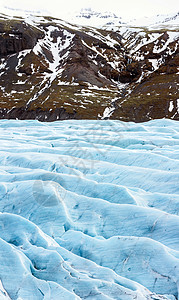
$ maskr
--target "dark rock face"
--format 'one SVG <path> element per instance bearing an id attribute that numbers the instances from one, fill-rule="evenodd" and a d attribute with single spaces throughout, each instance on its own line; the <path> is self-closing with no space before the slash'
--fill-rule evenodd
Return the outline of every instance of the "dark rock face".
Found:
<path id="1" fill-rule="evenodd" d="M 70 113 L 66 112 L 66 110 L 62 108 L 60 109 L 56 108 L 55 110 L 51 112 L 48 110 L 44 111 L 40 108 L 38 108 L 35 110 L 28 110 L 24 107 L 19 107 L 21 108 L 13 108 L 13 109 L 9 111 L 6 109 L 1 109 L 0 112 L 0 119 L 17 119 L 21 120 L 28 119 L 26 120 L 35 119 L 43 122 L 46 121 L 46 122 L 49 121 L 49 122 L 58 120 L 75 119 L 79 119 L 80 116 L 76 116 L 78 115 L 74 112 L 75 113 Z"/>
<path id="2" fill-rule="evenodd" d="M 12 54 L 14 54 L 26 49 L 30 49 L 34 47 L 38 39 L 44 37 L 43 33 L 39 30 L 28 25 L 23 22 L 15 22 L 12 20 L 4 20 L 6 21 L 0 23 L 0 57 L 5 56 Z"/>
<path id="3" fill-rule="evenodd" d="M 128 34 L 123 36 L 120 33 L 120 26 L 118 31 L 113 31 L 76 26 L 48 17 L 41 18 L 29 23 L 20 18 L 10 19 L 6 17 L 0 17 L 0 118 L 37 119 L 41 121 L 52 121 L 60 119 L 76 118 L 91 119 L 110 118 L 136 122 L 145 121 L 155 118 L 166 118 L 178 119 L 178 91 L 177 87 L 179 58 L 178 39 L 174 37 L 174 32 L 166 31 L 149 32 L 145 28 L 128 30 Z M 105 109 L 113 112 L 106 115 Z"/>
<path id="4" fill-rule="evenodd" d="M 170 57 L 169 56 L 165 62 L 160 68 L 157 73 L 175 74 L 178 72 L 179 60 L 179 51 L 176 51 L 176 52 L 175 56 Z"/>
<path id="5" fill-rule="evenodd" d="M 119 81 L 123 83 L 129 83 L 133 81 L 136 81 L 140 76 L 142 72 L 141 68 L 141 64 L 138 62 L 133 62 L 129 64 L 128 63 L 125 70 L 120 73 L 119 77 Z"/>
<path id="6" fill-rule="evenodd" d="M 78 83 L 87 82 L 92 85 L 100 87 L 114 85 L 110 80 L 112 76 L 113 69 L 107 64 L 105 59 L 99 55 L 96 59 L 97 59 L 99 65 L 96 65 L 91 57 L 94 55 L 94 51 L 83 44 L 79 36 L 83 36 L 83 38 L 89 40 L 89 36 L 78 34 L 73 39 L 73 45 L 69 54 L 66 65 L 62 74 L 62 78 L 65 80 L 70 81 L 74 78 L 74 82 Z M 99 45 L 104 48 L 105 45 L 93 40 L 91 43 Z M 107 78 L 100 76 L 98 72 L 99 72 Z"/>

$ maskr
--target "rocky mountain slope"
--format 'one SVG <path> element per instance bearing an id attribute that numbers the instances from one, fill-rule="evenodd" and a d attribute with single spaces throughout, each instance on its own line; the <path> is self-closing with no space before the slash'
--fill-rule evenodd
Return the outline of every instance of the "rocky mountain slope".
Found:
<path id="1" fill-rule="evenodd" d="M 111 23 L 99 28 L 88 26 L 74 25 L 64 21 L 50 17 L 35 16 L 29 15 L 25 17 L 11 17 L 1 13 L 0 18 L 0 118 L 36 119 L 49 121 L 72 118 L 81 119 L 98 119 L 111 118 L 137 122 L 166 117 L 179 120 L 178 68 L 179 62 L 179 53 L 178 48 L 179 38 L 177 22 L 178 15 L 167 20 L 159 21 L 156 25 L 139 27 L 138 25 L 120 23 L 115 24 Z"/>

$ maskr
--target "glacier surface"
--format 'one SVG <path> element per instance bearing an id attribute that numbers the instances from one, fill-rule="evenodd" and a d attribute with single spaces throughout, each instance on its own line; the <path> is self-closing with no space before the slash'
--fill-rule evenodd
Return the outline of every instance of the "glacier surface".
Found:
<path id="1" fill-rule="evenodd" d="M 125 300 L 178 299 L 179 287 L 179 132 L 179 122 L 165 119 L 139 124 L 105 120 L 100 121 L 72 120 L 49 123 L 42 123 L 35 121 L 0 120 L 0 252 L 0 299 L 25 300 L 92 299 L 96 300 L 115 299 Z"/>

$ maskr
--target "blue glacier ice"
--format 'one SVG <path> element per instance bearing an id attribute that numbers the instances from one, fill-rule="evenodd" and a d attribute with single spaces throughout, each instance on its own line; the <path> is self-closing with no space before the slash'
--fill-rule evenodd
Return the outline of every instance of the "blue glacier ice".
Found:
<path id="1" fill-rule="evenodd" d="M 138 124 L 107 120 L 97 121 L 75 120 L 59 121 L 51 123 L 41 123 L 37 121 L 0 120 L 0 299 L 25 300 L 74 300 L 80 299 L 97 300 L 109 299 L 132 300 L 177 300 L 179 293 L 179 122 L 163 119 Z"/>

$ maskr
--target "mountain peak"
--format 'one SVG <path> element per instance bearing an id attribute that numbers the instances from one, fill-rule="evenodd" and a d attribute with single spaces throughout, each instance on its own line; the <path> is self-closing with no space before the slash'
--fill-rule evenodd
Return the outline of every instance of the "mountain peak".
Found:
<path id="1" fill-rule="evenodd" d="M 93 17 L 104 18 L 118 18 L 117 15 L 111 12 L 105 11 L 106 12 L 101 12 L 93 10 L 91 9 L 93 8 L 82 8 L 77 16 L 78 17 L 83 17 L 89 19 Z"/>
<path id="2" fill-rule="evenodd" d="M 116 24 L 120 25 L 123 21 L 122 22 L 122 17 L 112 12 L 108 11 L 102 11 L 94 10 L 90 7 L 85 7 L 78 11 L 72 15 L 72 21 L 77 24 L 87 25 L 99 27 L 104 26 L 108 24 L 111 25 L 115 23 Z"/>

